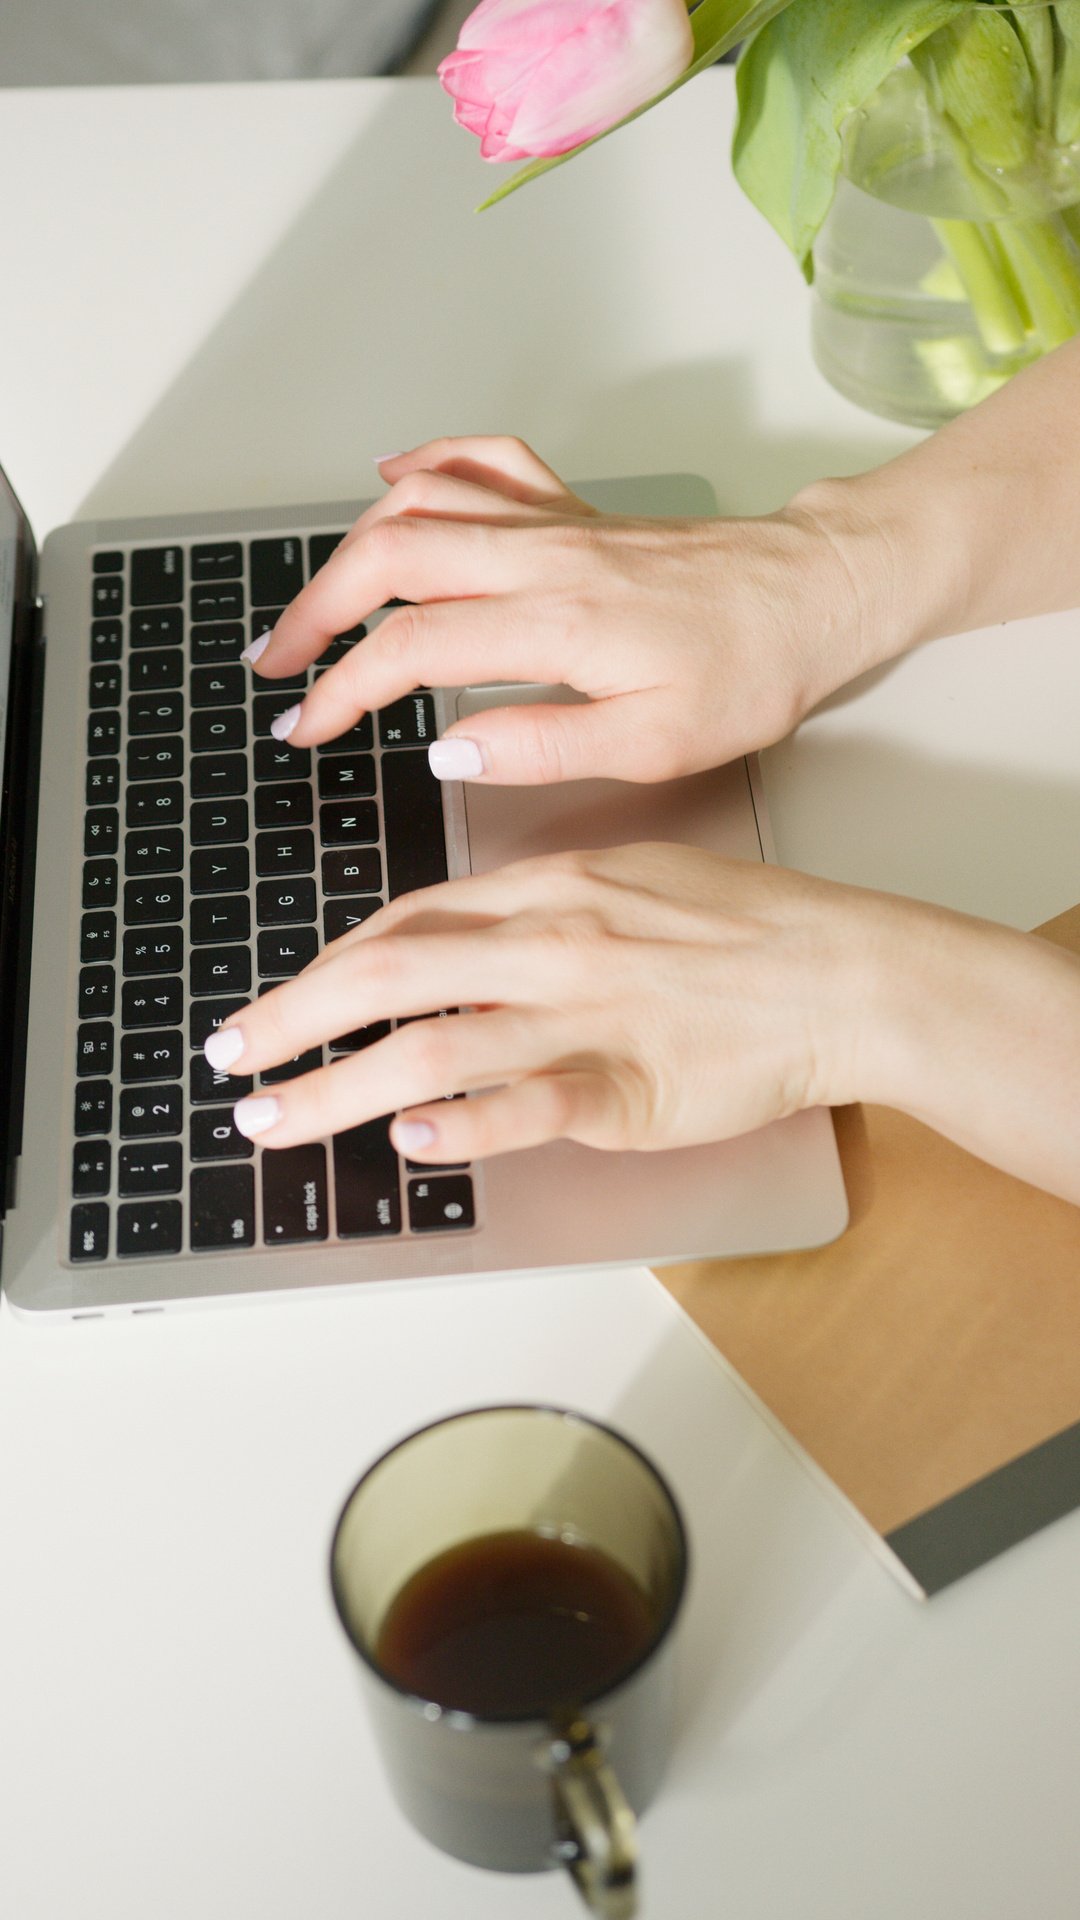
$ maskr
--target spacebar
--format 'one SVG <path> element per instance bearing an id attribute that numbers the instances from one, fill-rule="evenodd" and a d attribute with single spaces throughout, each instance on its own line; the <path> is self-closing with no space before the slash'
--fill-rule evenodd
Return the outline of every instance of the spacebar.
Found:
<path id="1" fill-rule="evenodd" d="M 389 898 L 446 880 L 447 874 L 441 783 L 431 774 L 426 751 L 397 749 L 392 753 L 384 753 L 381 762 Z"/>

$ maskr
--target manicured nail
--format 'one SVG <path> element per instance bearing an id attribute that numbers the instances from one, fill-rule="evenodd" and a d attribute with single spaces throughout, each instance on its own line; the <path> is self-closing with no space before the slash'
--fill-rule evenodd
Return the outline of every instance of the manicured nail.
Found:
<path id="1" fill-rule="evenodd" d="M 238 1130 L 248 1138 L 253 1138 L 275 1125 L 281 1119 L 281 1106 L 277 1098 L 270 1095 L 257 1095 L 247 1097 L 237 1102 L 233 1110 L 233 1119 Z"/>
<path id="2" fill-rule="evenodd" d="M 373 462 L 377 467 L 389 461 L 400 457 L 400 452 L 397 452 L 373 457 Z"/>
<path id="3" fill-rule="evenodd" d="M 241 658 L 253 665 L 259 660 L 269 644 L 271 636 L 271 631 L 267 631 L 261 635 L 242 651 Z"/>
<path id="4" fill-rule="evenodd" d="M 211 1032 L 204 1044 L 204 1056 L 211 1067 L 218 1071 L 227 1070 L 242 1054 L 244 1047 L 243 1035 L 237 1027 L 225 1027 Z"/>
<path id="5" fill-rule="evenodd" d="M 472 779 L 484 772 L 484 760 L 481 748 L 475 741 L 459 737 L 448 737 L 432 742 L 428 749 L 429 766 L 433 775 L 440 780 Z"/>
<path id="6" fill-rule="evenodd" d="M 300 716 L 301 708 L 300 704 L 296 704 L 278 715 L 271 723 L 270 731 L 274 738 L 281 742 L 287 741 L 295 728 Z"/>
<path id="7" fill-rule="evenodd" d="M 399 1120 L 394 1130 L 396 1143 L 401 1151 L 409 1153 L 427 1148 L 434 1144 L 436 1137 L 436 1129 L 431 1123 L 424 1121 L 411 1121 Z"/>

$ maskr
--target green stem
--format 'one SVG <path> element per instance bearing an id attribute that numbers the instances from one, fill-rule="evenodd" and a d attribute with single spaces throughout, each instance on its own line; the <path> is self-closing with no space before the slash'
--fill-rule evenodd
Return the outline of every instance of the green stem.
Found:
<path id="1" fill-rule="evenodd" d="M 953 263 L 976 320 L 981 335 L 989 351 L 1000 356 L 1018 353 L 1026 346 L 1029 321 L 1021 302 L 1009 262 L 997 246 L 992 227 L 962 220 L 934 220 L 933 226 L 944 249 Z"/>
<path id="2" fill-rule="evenodd" d="M 1080 332 L 1080 249 L 1065 222 L 1058 216 L 998 221 L 997 237 L 1015 272 L 1029 310 L 1040 349 L 1045 352 Z"/>

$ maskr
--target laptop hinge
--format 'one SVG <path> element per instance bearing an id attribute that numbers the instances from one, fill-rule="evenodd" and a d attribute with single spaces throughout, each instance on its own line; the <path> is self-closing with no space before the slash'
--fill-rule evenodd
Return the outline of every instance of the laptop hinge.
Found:
<path id="1" fill-rule="evenodd" d="M 45 663 L 43 603 L 36 595 L 17 607 L 12 643 L 6 752 L 7 802 L 4 828 L 0 930 L 0 1059 L 8 1063 L 0 1104 L 0 1167 L 4 1181 L 0 1197 L 0 1218 L 14 1202 L 16 1164 L 21 1150 L 26 1070 L 27 1030 Z"/>

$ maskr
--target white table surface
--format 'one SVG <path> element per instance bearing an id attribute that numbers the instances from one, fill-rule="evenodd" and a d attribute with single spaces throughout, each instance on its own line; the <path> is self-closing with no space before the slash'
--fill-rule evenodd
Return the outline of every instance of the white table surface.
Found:
<path id="1" fill-rule="evenodd" d="M 442 1411 L 493 1399 L 550 1398 L 614 1419 L 650 1450 L 673 1479 L 689 1516 L 697 1567 L 685 1625 L 682 1725 L 667 1788 L 644 1822 L 647 1920 L 902 1920 L 1074 1920 L 1080 1858 L 1075 1806 L 1080 1716 L 1080 1514 L 921 1607 L 876 1560 L 848 1512 L 642 1270 L 396 1290 L 39 1330 L 0 1310 L 0 1904 L 11 1920 L 354 1920 L 495 1920 L 573 1914 L 559 1876 L 506 1880 L 449 1862 L 411 1835 L 385 1789 L 325 1580 L 329 1531 L 347 1487 L 385 1443 Z M 480 220 L 469 211 L 491 180 L 432 82 L 415 81 L 0 95 L 0 179 L 5 180 L 0 456 L 39 531 L 71 517 L 348 496 L 371 486 L 370 456 L 442 431 L 520 431 L 570 477 L 693 468 L 712 479 L 725 510 L 768 510 L 811 476 L 872 465 L 912 437 L 835 397 L 808 358 L 806 297 L 791 262 L 730 182 L 730 74 L 715 72 L 593 153 Z M 842 879 L 910 892 L 1027 926 L 1076 902 L 1080 832 L 1080 653 L 1073 616 L 930 646 L 830 704 L 764 763 L 780 858 Z"/>

